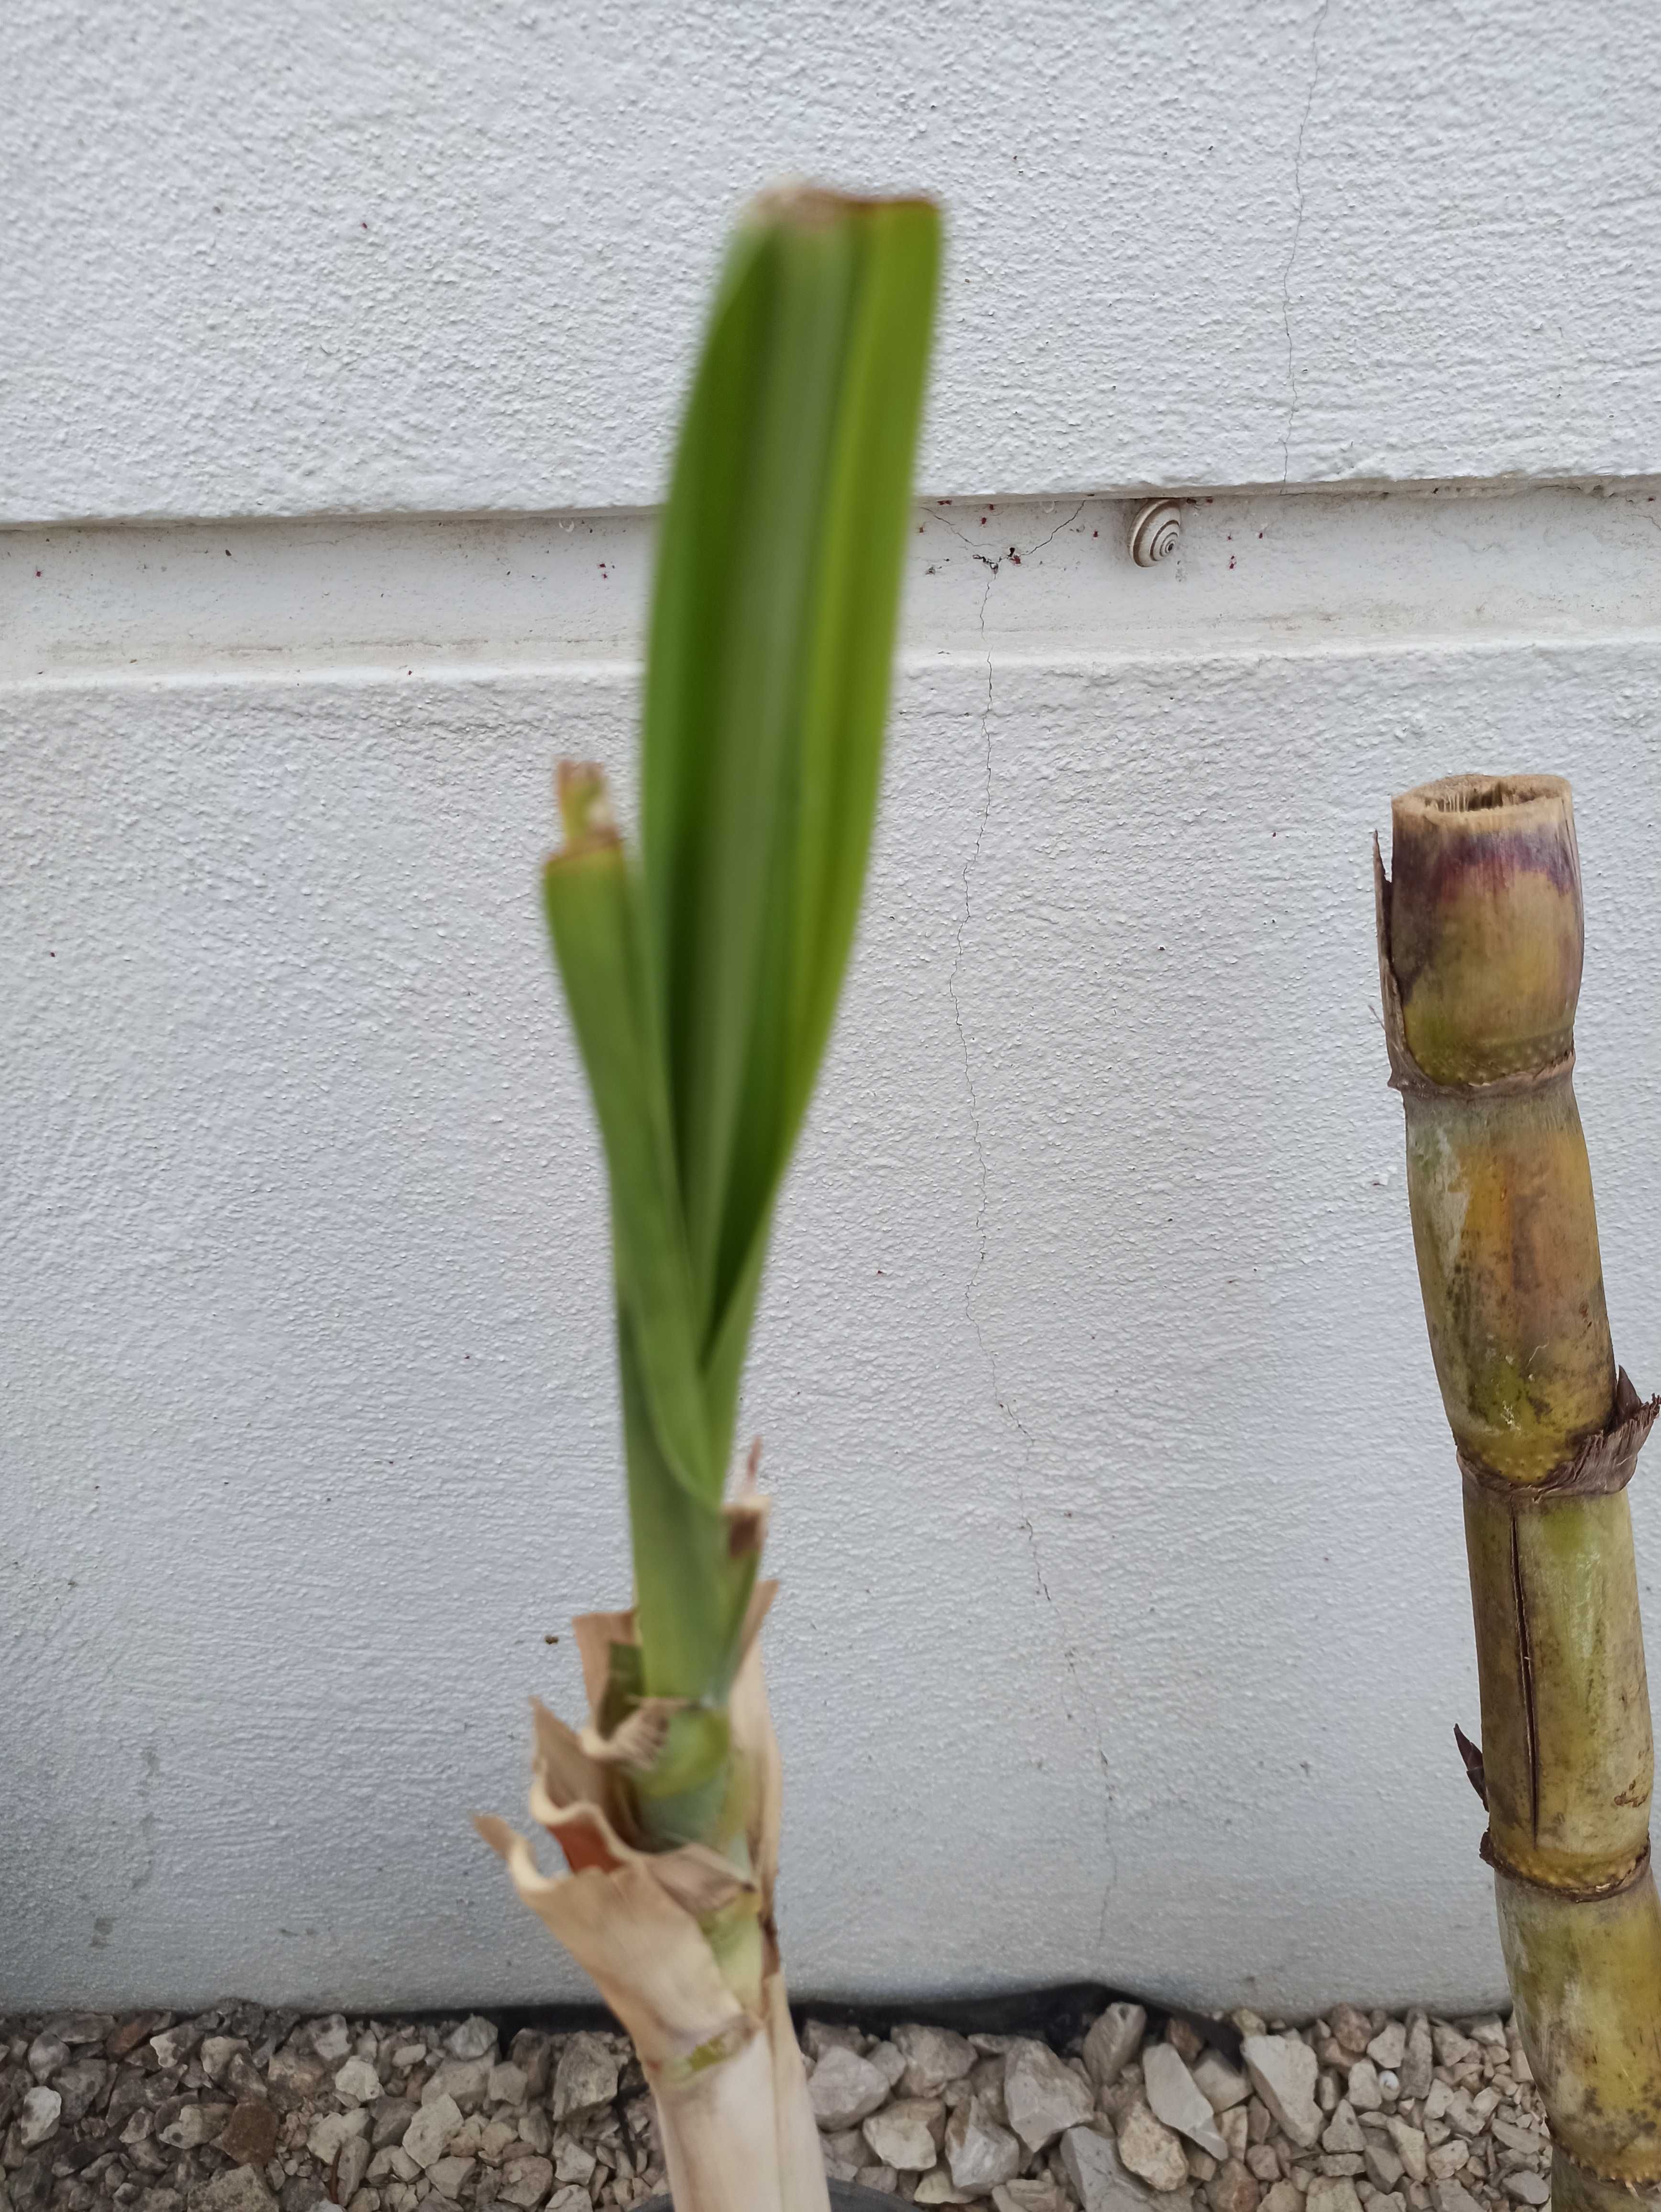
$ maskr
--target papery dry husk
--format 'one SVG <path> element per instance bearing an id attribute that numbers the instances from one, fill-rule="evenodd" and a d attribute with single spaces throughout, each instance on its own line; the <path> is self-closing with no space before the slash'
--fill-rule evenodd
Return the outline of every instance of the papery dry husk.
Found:
<path id="1" fill-rule="evenodd" d="M 581 1735 L 536 1704 L 532 1815 L 559 1841 L 571 1871 L 545 1875 L 527 1841 L 501 1820 L 480 1815 L 475 1826 L 506 1862 L 519 1894 L 587 1972 L 633 2040 L 654 2098 L 665 2160 L 677 2212 L 829 2212 L 822 2153 L 794 2031 L 773 1921 L 782 1790 L 779 1757 L 763 1678 L 758 1633 L 776 1586 L 757 1587 L 728 1707 L 733 1749 L 751 1780 L 746 1871 L 705 1844 L 650 1852 L 627 1833 L 618 1778 L 628 1749 L 597 1729 L 611 1644 L 636 1641 L 633 1613 L 589 1614 L 575 1624 L 592 1715 Z M 760 2002 L 747 2002 L 725 1979 L 699 1920 L 751 1896 L 761 1926 Z M 654 1717 L 642 1705 L 624 1726 L 648 1741 Z"/>

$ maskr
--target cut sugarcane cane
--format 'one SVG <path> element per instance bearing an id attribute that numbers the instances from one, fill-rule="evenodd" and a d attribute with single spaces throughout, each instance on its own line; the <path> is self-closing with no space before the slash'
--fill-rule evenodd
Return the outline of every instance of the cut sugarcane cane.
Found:
<path id="1" fill-rule="evenodd" d="M 526 1900 L 587 1972 L 633 2038 L 653 2091 L 678 2212 L 822 2212 L 828 2201 L 818 2139 L 789 2017 L 774 1917 L 781 1779 L 757 1641 L 773 1587 L 757 1581 L 767 1515 L 752 1476 L 727 1496 L 739 1382 L 777 1195 L 828 1039 L 860 902 L 879 780 L 906 520 L 936 283 L 940 219 L 931 204 L 792 191 L 758 202 L 730 252 L 684 424 L 660 547 L 647 671 L 638 858 L 623 841 L 599 772 L 566 763 L 558 780 L 564 842 L 544 875 L 548 924 L 607 1158 L 636 1604 L 577 1623 L 590 1715 L 580 1732 L 537 1708 L 532 1814 L 560 1845 L 567 1871 L 544 1874 L 527 1841 L 493 1817 L 478 1822 Z"/>
<path id="2" fill-rule="evenodd" d="M 1546 2105 L 1554 2137 L 1553 2203 L 1558 2209 L 1661 2202 L 1661 1916 L 1648 1856 L 1652 1746 L 1627 1483 L 1658 1406 L 1641 1403 L 1612 1354 L 1587 1154 L 1573 1085 L 1573 1030 L 1584 947 L 1581 880 L 1569 787 L 1561 778 L 1455 776 L 1404 794 L 1392 806 L 1392 879 L 1376 861 L 1380 970 L 1392 1081 L 1405 1102 L 1409 1193 L 1419 1274 L 1435 1366 L 1462 1474 L 1482 1713 L 1482 1749 L 1468 1762 L 1490 1816 L 1483 1851 L 1494 1867 L 1501 1941 L 1522 2039 Z"/>

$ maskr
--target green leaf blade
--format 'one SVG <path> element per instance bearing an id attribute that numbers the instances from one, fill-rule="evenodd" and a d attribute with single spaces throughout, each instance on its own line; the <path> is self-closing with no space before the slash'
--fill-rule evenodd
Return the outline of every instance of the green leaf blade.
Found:
<path id="1" fill-rule="evenodd" d="M 645 872 L 668 1024 L 672 1114 L 706 1347 L 719 1338 L 770 1215 L 827 1037 L 859 901 L 878 786 L 898 577 L 938 261 L 938 214 L 928 203 L 867 203 L 811 193 L 770 204 L 735 247 L 689 410 L 663 539 L 648 681 L 643 790 Z"/>
<path id="2" fill-rule="evenodd" d="M 591 786 L 572 778 L 567 848 L 545 878 L 549 921 L 605 1146 L 611 1190 L 621 1376 L 642 1672 L 648 1691 L 713 1712 L 725 1704 L 757 1562 L 719 1504 L 775 1203 L 827 1041 L 855 926 L 876 806 L 905 530 L 939 259 L 939 214 L 926 202 L 866 202 L 806 191 L 764 199 L 730 252 L 693 385 L 660 538 L 642 726 L 641 871 L 634 874 Z M 712 1770 L 673 1817 L 703 1821 L 703 1791 L 721 1795 Z M 690 1709 L 682 1732 L 688 1745 L 704 1741 Z"/>
<path id="3" fill-rule="evenodd" d="M 651 1017 L 635 887 L 620 842 L 596 839 L 554 857 L 544 872 L 544 898 L 548 923 L 606 1154 L 618 1294 L 638 1334 L 642 1395 L 650 1407 L 665 1463 L 678 1481 L 705 1499 L 719 1499 L 723 1468 L 713 1460 L 701 1371 L 695 1307 L 676 1186 L 654 1019 Z"/>

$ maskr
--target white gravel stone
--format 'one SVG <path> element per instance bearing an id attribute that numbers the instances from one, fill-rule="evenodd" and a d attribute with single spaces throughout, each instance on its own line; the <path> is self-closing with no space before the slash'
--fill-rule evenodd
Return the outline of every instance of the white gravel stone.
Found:
<path id="1" fill-rule="evenodd" d="M 909 2097 L 935 2097 L 949 2085 L 968 2075 L 977 2062 L 977 2053 L 966 2039 L 948 2030 L 920 2023 L 897 2027 L 891 2040 L 905 2062 L 900 2085 Z"/>
<path id="2" fill-rule="evenodd" d="M 273 2212 L 276 2202 L 258 2170 L 251 2166 L 231 2166 L 192 2192 L 189 2200 L 190 2212 Z"/>
<path id="3" fill-rule="evenodd" d="M 809 2019 L 804 2025 L 801 2036 L 808 2059 L 816 2064 L 830 2048 L 844 2048 L 860 2056 L 863 2054 L 867 2039 L 857 2028 L 843 2024 Z"/>
<path id="4" fill-rule="evenodd" d="M 1123 2164 L 1156 2191 L 1167 2194 L 1183 2187 L 1189 2178 L 1186 2155 L 1181 2137 L 1156 2118 L 1145 2099 L 1138 2098 L 1121 2114 L 1116 2132 L 1116 2147 Z"/>
<path id="5" fill-rule="evenodd" d="M 1044 2044 L 1028 2039 L 1017 2039 L 1005 2056 L 1003 2088 L 1008 2124 L 1031 2151 L 1043 2150 L 1067 2128 L 1091 2118 L 1095 2104 L 1088 2085 Z"/>
<path id="6" fill-rule="evenodd" d="M 371 2145 L 366 2134 L 348 2138 L 341 2146 L 335 2173 L 338 2203 L 348 2207 L 363 2182 L 371 2155 Z M 446 2189 L 445 2195 L 453 2195 L 453 2191 Z"/>
<path id="7" fill-rule="evenodd" d="M 187 2103 L 180 2107 L 173 2119 L 157 2130 L 157 2140 L 181 2151 L 195 2149 L 211 2141 L 222 2132 L 233 2108 L 228 2104 L 207 2105 Z"/>
<path id="8" fill-rule="evenodd" d="M 1166 2041 L 1147 2045 L 1142 2055 L 1145 2094 L 1156 2117 L 1220 2162 L 1228 2157 L 1228 2147 L 1217 2125 L 1213 2107 L 1174 2046 Z"/>
<path id="9" fill-rule="evenodd" d="M 43 2083 L 69 2061 L 69 2046 L 61 2038 L 43 2030 L 29 2045 L 27 2059 L 29 2072 L 36 2081 Z"/>
<path id="10" fill-rule="evenodd" d="M 405 2151 L 423 2170 L 430 2166 L 442 2154 L 450 2138 L 461 2128 L 463 2115 L 453 2098 L 442 2094 L 429 2103 L 424 2102 L 409 2125 L 401 2142 Z"/>
<path id="11" fill-rule="evenodd" d="M 891 2103 L 865 2119 L 862 2130 L 864 2141 L 876 2161 L 904 2172 L 923 2172 L 936 2165 L 945 2118 L 945 2106 L 939 2100 L 902 2100 Z"/>
<path id="12" fill-rule="evenodd" d="M 891 2091 L 898 2087 L 905 2069 L 905 2059 L 895 2043 L 888 2039 L 878 2039 L 863 2055 L 885 2078 Z"/>
<path id="13" fill-rule="evenodd" d="M 512 2166 L 505 2168 L 496 2192 L 496 2201 L 515 2207 L 517 2212 L 531 2212 L 548 2197 L 554 2180 L 554 2171 L 550 2160 L 532 2154 L 515 2162 Z"/>
<path id="14" fill-rule="evenodd" d="M 1058 2148 L 1062 2166 L 1082 2212 L 1146 2212 L 1154 2200 L 1152 2192 L 1124 2167 L 1113 2139 L 1092 2127 L 1077 2126 L 1064 2132 Z M 1174 2203 L 1169 2195 L 1163 2201 L 1168 2207 Z"/>
<path id="15" fill-rule="evenodd" d="M 346 2058 L 351 2050 L 351 2039 L 344 2016 L 338 2014 L 310 2023 L 306 2038 L 315 2055 L 326 2065 L 333 2067 Z"/>
<path id="16" fill-rule="evenodd" d="M 315 2118 L 305 2140 L 307 2152 L 326 2168 L 331 2165 L 338 2151 L 348 2139 L 368 2133 L 370 2115 L 360 2106 L 349 2112 L 326 2113 Z M 411 2131 L 417 2123 L 411 2122 Z"/>
<path id="17" fill-rule="evenodd" d="M 62 2110 L 62 2098 L 57 2090 L 38 2083 L 25 2094 L 17 2125 L 19 2144 L 27 2151 L 49 2142 L 58 2133 Z"/>
<path id="18" fill-rule="evenodd" d="M 1045 2173 L 1025 2178 L 1019 2178 L 994 2190 L 991 2199 L 996 2212 L 1072 2212 L 1068 2199 L 1049 2174 Z"/>
<path id="19" fill-rule="evenodd" d="M 1403 2162 L 1389 2144 L 1373 2136 L 1366 2142 L 1363 2154 L 1367 2178 L 1380 2190 L 1393 2191 L 1403 2177 Z"/>
<path id="20" fill-rule="evenodd" d="M 987 2117 L 979 2100 L 972 2098 L 951 2113 L 945 2133 L 944 2149 L 953 2184 L 969 2196 L 982 2195 L 1019 2174 L 1023 2160 L 1022 2146 L 1014 2135 Z"/>
<path id="21" fill-rule="evenodd" d="M 1524 2169 L 1504 2177 L 1501 2185 L 1506 2194 L 1521 2203 L 1532 2207 L 1543 2207 L 1550 2202 L 1551 2185 L 1547 2176 L 1530 2169 Z"/>
<path id="22" fill-rule="evenodd" d="M 1489 2122 L 1489 2131 L 1505 2148 L 1533 2158 L 1545 2159 L 1549 2152 L 1549 2139 L 1540 2127 L 1522 2123 L 1502 2110 L 1494 2112 Z"/>
<path id="23" fill-rule="evenodd" d="M 464 2115 L 478 2112 L 484 2103 L 490 2076 L 490 2063 L 484 2059 L 470 2060 L 452 2057 L 442 2060 L 432 2072 L 421 2094 L 423 2105 L 445 2095 L 452 2098 Z"/>
<path id="24" fill-rule="evenodd" d="M 517 2138 L 538 2154 L 546 2155 L 551 2154 L 553 2140 L 551 2125 L 545 2108 L 540 2105 L 531 2105 L 519 2114 L 517 2121 Z"/>
<path id="25" fill-rule="evenodd" d="M 920 2179 L 913 2201 L 920 2204 L 963 2203 L 970 2201 L 952 2181 L 948 2168 L 943 2165 L 938 2165 Z"/>
<path id="26" fill-rule="evenodd" d="M 161 2068 L 170 2069 L 182 2065 L 197 2048 L 201 2038 L 192 2023 L 186 2021 L 149 2038 L 149 2045 Z"/>
<path id="27" fill-rule="evenodd" d="M 1433 2180 L 1431 2185 L 1432 2199 L 1437 2212 L 1482 2212 L 1482 2209 L 1460 2181 L 1451 2178 Z"/>
<path id="28" fill-rule="evenodd" d="M 101 2059 L 85 2055 L 59 2070 L 52 2081 L 63 2100 L 63 2125 L 70 2126 L 79 2123 L 96 2107 L 100 2109 L 109 2090 L 112 2069 Z"/>
<path id="29" fill-rule="evenodd" d="M 1202 2053 L 1189 2070 L 1214 2112 L 1220 2114 L 1247 2101 L 1252 2092 L 1247 2075 L 1230 2063 L 1220 2052 L 1209 2047 Z"/>
<path id="30" fill-rule="evenodd" d="M 1314 2147 L 1323 2124 L 1315 2094 L 1318 2068 L 1314 2051 L 1292 2034 L 1244 2037 L 1241 2052 L 1254 2087 L 1272 2117 L 1294 2144 L 1302 2149 Z"/>
<path id="31" fill-rule="evenodd" d="M 1360 2202 L 1353 2180 L 1348 2178 L 1317 2175 L 1311 2181 L 1305 2203 L 1305 2212 L 1361 2212 Z"/>
<path id="32" fill-rule="evenodd" d="M 617 2094 L 619 2070 L 617 2058 L 610 2046 L 594 2033 L 584 2032 L 573 2035 L 558 2057 L 552 2089 L 551 2113 L 556 2124 L 611 2100 Z"/>
<path id="33" fill-rule="evenodd" d="M 516 2118 L 510 2116 L 493 2118 L 481 2129 L 477 2118 L 463 2133 L 462 2148 L 465 2154 L 472 2154 L 476 2139 L 478 2151 L 487 2161 L 492 2162 L 516 2154 L 519 2139 Z"/>
<path id="34" fill-rule="evenodd" d="M 1422 2100 L 1428 2094 L 1433 2075 L 1433 2045 L 1427 2017 L 1422 2011 L 1410 2011 L 1406 2021 L 1405 2047 L 1402 2062 L 1395 2069 L 1398 2074 L 1401 2096 L 1405 2100 Z"/>
<path id="35" fill-rule="evenodd" d="M 362 2057 L 353 2056 L 347 2059 L 334 2075 L 334 2087 L 338 2094 L 358 2104 L 371 2103 L 381 2094 L 382 2084 L 374 2066 Z M 348 2200 L 343 2197 L 340 2201 L 344 2205 Z"/>
<path id="36" fill-rule="evenodd" d="M 1406 2029 L 1402 2022 L 1390 2021 L 1372 2038 L 1367 2045 L 1367 2054 L 1381 2069 L 1393 2070 L 1399 2068 L 1406 2052 Z"/>
<path id="37" fill-rule="evenodd" d="M 455 2028 L 446 2039 L 446 2048 L 453 2057 L 466 2060 L 494 2057 L 497 2043 L 496 2031 L 489 2021 L 476 2015 L 468 2018 Z"/>
<path id="38" fill-rule="evenodd" d="M 1349 2102 L 1356 2111 L 1379 2111 L 1383 2102 L 1378 2071 L 1369 2057 L 1356 2061 L 1348 2072 L 1348 2094 Z"/>
<path id="39" fill-rule="evenodd" d="M 206 2037 L 200 2046 L 198 2056 L 209 2081 L 216 2085 L 222 2082 L 233 2058 L 240 2053 L 246 2053 L 250 2047 L 246 2039 L 225 2036 Z"/>
<path id="40" fill-rule="evenodd" d="M 851 2128 L 877 2110 L 887 2099 L 890 2086 L 884 2075 L 864 2057 L 843 2045 L 828 2045 L 808 2081 L 809 2098 L 820 2130 L 829 2132 Z"/>
<path id="41" fill-rule="evenodd" d="M 528 2089 L 527 2076 L 521 2068 L 509 2062 L 503 2062 L 492 2066 L 487 2083 L 487 2102 L 492 2106 L 507 2105 L 516 2108 L 526 2104 Z"/>
<path id="42" fill-rule="evenodd" d="M 1347 2100 L 1341 2100 L 1320 2138 L 1322 2148 L 1329 2153 L 1360 2154 L 1364 2148 L 1364 2139 L 1354 2109 Z"/>
<path id="43" fill-rule="evenodd" d="M 1141 2048 L 1146 2030 L 1147 2014 L 1141 2005 L 1120 2002 L 1111 2004 L 1092 2026 L 1084 2040 L 1083 2056 L 1086 2065 L 1098 2090 L 1110 2087 Z"/>
<path id="44" fill-rule="evenodd" d="M 1237 2106 L 1217 2115 L 1219 2129 L 1228 2146 L 1229 2158 L 1244 2162 L 1250 2143 L 1250 2123 L 1248 2112 L 1244 2106 Z"/>
<path id="45" fill-rule="evenodd" d="M 1394 2148 L 1402 2160 L 1409 2179 L 1416 2184 L 1423 2185 L 1427 2178 L 1427 2142 L 1424 2132 L 1401 2118 L 1393 2116 L 1388 2120 L 1386 2130 Z"/>
<path id="46" fill-rule="evenodd" d="M 559 2183 L 581 2185 L 586 2187 L 595 2168 L 596 2160 L 592 2151 L 574 2138 L 562 2136 L 554 2147 L 555 2177 Z"/>

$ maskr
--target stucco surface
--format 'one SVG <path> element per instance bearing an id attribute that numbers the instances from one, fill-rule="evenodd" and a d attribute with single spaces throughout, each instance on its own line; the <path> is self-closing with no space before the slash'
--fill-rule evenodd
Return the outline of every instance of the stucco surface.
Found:
<path id="1" fill-rule="evenodd" d="M 750 1378 L 786 1592 L 768 1634 L 788 1773 L 785 1938 L 799 1990 L 921 1994 L 1088 1976 L 1198 2002 L 1485 2001 L 1504 1986 L 1471 1797 L 1451 1742 L 1477 1715 L 1456 1476 L 1423 1336 L 1376 1003 L 1367 839 L 1396 789 L 1453 767 L 1561 769 L 1575 780 L 1590 916 L 1580 1071 L 1618 1353 L 1643 1386 L 1661 1382 L 1661 1054 L 1654 859 L 1661 786 L 1661 196 L 1654 188 L 1661 52 L 1646 1 L 1232 0 L 995 8 L 979 0 L 13 0 L 0 88 L 0 1127 L 1 2005 L 187 2002 L 226 1993 L 390 2008 L 582 1995 L 465 1823 L 523 1803 L 527 1692 L 576 1705 L 569 1614 L 627 1595 L 600 1168 L 532 893 L 558 751 L 628 763 L 654 501 L 720 238 L 745 195 L 785 173 L 940 195 L 952 238 L 883 817 L 845 1012 L 781 1218 Z M 1123 492 L 1193 490 L 1172 562 L 1132 568 Z M 1646 1606 L 1661 1564 L 1652 1468 L 1633 1488 Z"/>
<path id="2" fill-rule="evenodd" d="M 799 1988 L 926 1991 L 1095 1975 L 1159 1993 L 1296 2008 L 1339 1995 L 1472 2002 L 1503 1987 L 1472 1798 L 1450 1741 L 1476 1713 L 1456 1478 L 1423 1337 L 1375 999 L 1367 840 L 1395 789 L 1453 765 L 1554 767 L 1575 779 L 1590 915 L 1580 1069 L 1618 1352 L 1642 1383 L 1661 1376 L 1661 1238 L 1652 1169 L 1661 1108 L 1653 862 L 1661 786 L 1661 638 L 913 659 L 903 680 L 866 923 L 824 1084 L 782 1210 L 745 1407 L 764 1438 L 784 1597 L 768 1634 L 788 1769 L 785 1936 Z M 258 1996 L 377 2005 L 504 2002 L 579 1992 L 465 1823 L 472 1808 L 520 1808 L 528 1691 L 575 1703 L 567 1614 L 626 1591 L 599 1161 L 532 896 L 555 745 L 625 762 L 633 699 L 626 671 L 568 669 L 15 686 L 0 699 L 0 1108 L 7 1128 L 0 1322 L 9 1510 L 3 1560 L 8 1788 L 0 1798 L 1 1989 L 13 2004 Z M 1661 1559 L 1652 1470 L 1633 1490 L 1646 1603 Z"/>
<path id="3" fill-rule="evenodd" d="M 233 9 L 161 0 L 12 0 L 0 108 L 7 312 L 0 319 L 0 519 L 610 507 L 657 497 L 671 420 L 720 236 L 740 199 L 780 175 L 812 174 L 854 189 L 929 188 L 949 209 L 951 264 L 922 488 L 946 494 L 1654 471 L 1661 201 L 1653 188 L 1661 59 L 1649 0 L 1507 0 L 1452 8 L 1438 0 L 1235 0 L 1154 7 L 1114 0 L 1010 8 L 980 0 L 750 0 L 720 7 L 666 0 L 242 0 Z"/>

